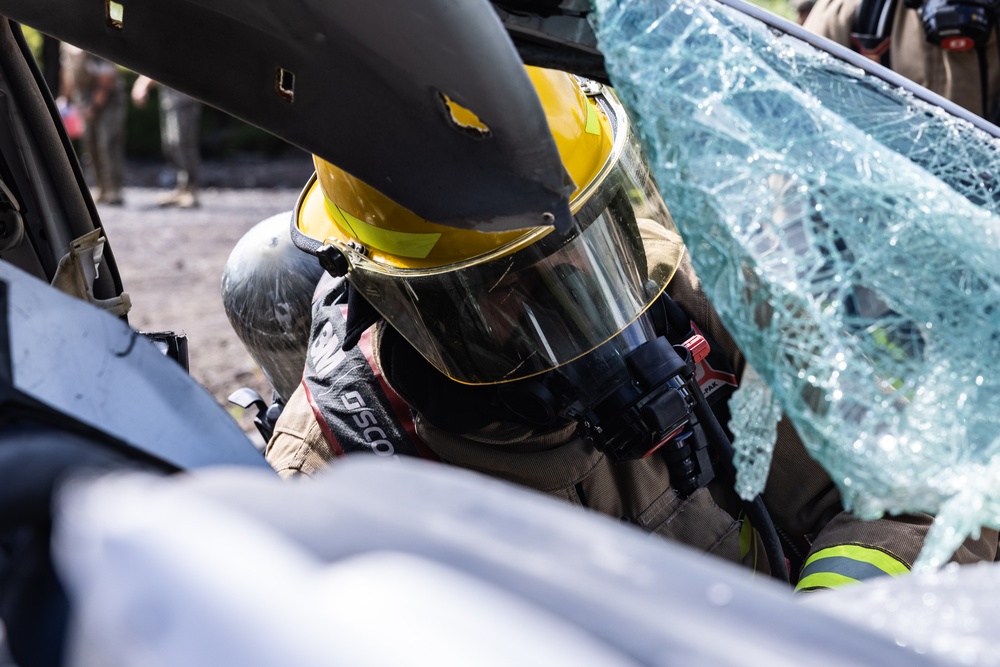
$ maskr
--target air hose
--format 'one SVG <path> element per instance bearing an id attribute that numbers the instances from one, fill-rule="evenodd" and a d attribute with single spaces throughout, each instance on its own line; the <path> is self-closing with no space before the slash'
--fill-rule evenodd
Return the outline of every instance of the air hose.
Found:
<path id="1" fill-rule="evenodd" d="M 789 584 L 789 578 L 786 560 L 776 528 L 760 494 L 753 499 L 744 502 L 746 513 L 751 523 L 760 535 L 772 577 Z M 695 400 L 694 413 L 702 425 L 710 442 L 715 443 L 721 448 L 722 457 L 731 477 L 735 479 L 735 467 L 733 463 L 735 454 L 732 444 L 701 391 L 694 391 Z"/>

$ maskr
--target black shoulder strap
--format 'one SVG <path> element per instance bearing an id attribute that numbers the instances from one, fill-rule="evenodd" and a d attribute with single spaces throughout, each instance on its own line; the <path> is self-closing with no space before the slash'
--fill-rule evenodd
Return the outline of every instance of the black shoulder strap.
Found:
<path id="1" fill-rule="evenodd" d="M 313 317 L 303 379 L 308 398 L 321 430 L 336 454 L 363 452 L 384 456 L 405 455 L 423 458 L 435 458 L 415 434 L 409 410 L 393 392 L 380 381 L 358 341 L 361 336 L 357 322 L 350 326 L 342 308 L 347 300 L 347 285 L 344 279 L 324 275 L 317 287 L 312 313 Z M 344 350 L 344 341 L 353 337 L 354 345 Z"/>
<path id="2" fill-rule="evenodd" d="M 891 35 L 898 0 L 861 0 L 855 13 L 853 28 L 850 36 L 853 48 L 866 57 L 887 67 L 891 67 L 890 57 Z"/>

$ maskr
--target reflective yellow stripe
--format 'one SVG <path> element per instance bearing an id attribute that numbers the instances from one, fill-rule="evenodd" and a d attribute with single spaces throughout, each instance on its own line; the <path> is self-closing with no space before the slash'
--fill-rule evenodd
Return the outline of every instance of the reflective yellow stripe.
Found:
<path id="1" fill-rule="evenodd" d="M 757 546 L 758 538 L 758 533 L 744 513 L 741 511 L 737 518 L 741 523 L 738 537 L 738 541 L 741 561 L 745 561 L 746 557 L 753 551 L 753 556 L 752 569 L 755 574 L 758 568 L 758 550 Z"/>
<path id="2" fill-rule="evenodd" d="M 864 562 L 873 565 L 888 575 L 895 576 L 909 572 L 909 566 L 881 550 L 857 545 L 840 545 L 820 550 L 808 558 L 804 567 L 824 558 L 835 557 L 842 557 Z"/>
<path id="3" fill-rule="evenodd" d="M 585 131 L 589 134 L 597 135 L 601 135 L 601 126 L 600 119 L 595 109 L 595 102 L 588 99 L 586 106 L 587 110 L 587 118 Z"/>
<path id="4" fill-rule="evenodd" d="M 324 198 L 325 205 L 330 216 L 341 223 L 343 227 L 349 229 L 357 240 L 364 245 L 396 256 L 422 259 L 426 258 L 441 237 L 441 233 L 418 233 L 404 232 L 384 229 L 368 223 L 344 211 L 328 199 Z"/>
<path id="5" fill-rule="evenodd" d="M 909 569 L 906 564 L 889 554 L 877 549 L 856 545 L 840 545 L 821 550 L 810 556 L 801 569 L 799 582 L 796 586 L 796 591 L 819 588 L 833 588 L 860 581 L 883 576 L 896 576 L 907 573 Z"/>
<path id="6" fill-rule="evenodd" d="M 753 529 L 748 520 L 740 514 L 741 525 L 739 535 L 739 547 L 741 560 L 742 559 L 746 558 L 750 551 L 753 534 L 752 535 Z"/>
<path id="7" fill-rule="evenodd" d="M 825 588 L 828 589 L 840 587 L 848 584 L 857 583 L 857 580 L 851 578 L 840 574 L 834 573 L 823 572 L 810 575 L 800 580 L 796 586 L 794 591 L 801 591 L 811 589 Z"/>

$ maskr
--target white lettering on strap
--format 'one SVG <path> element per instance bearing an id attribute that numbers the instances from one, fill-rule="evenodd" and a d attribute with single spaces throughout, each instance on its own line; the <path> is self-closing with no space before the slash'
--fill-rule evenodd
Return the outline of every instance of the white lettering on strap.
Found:
<path id="1" fill-rule="evenodd" d="M 310 348 L 310 357 L 315 368 L 317 378 L 325 378 L 338 366 L 345 360 L 346 354 L 341 348 L 341 343 L 334 331 L 332 323 L 327 322 L 315 339 Z"/>

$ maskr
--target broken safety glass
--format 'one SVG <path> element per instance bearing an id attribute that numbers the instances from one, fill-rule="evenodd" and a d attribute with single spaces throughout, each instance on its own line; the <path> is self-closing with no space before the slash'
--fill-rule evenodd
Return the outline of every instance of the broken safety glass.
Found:
<path id="1" fill-rule="evenodd" d="M 798 28 L 734 0 L 595 0 L 594 25 L 612 82 L 635 120 L 662 193 L 685 240 L 703 286 L 753 368 L 736 399 L 732 426 L 739 452 L 741 493 L 749 497 L 764 485 L 778 414 L 790 417 L 811 455 L 822 463 L 837 484 L 848 507 L 863 518 L 920 510 L 938 515 L 917 567 L 938 567 L 979 525 L 1000 526 L 1000 309 L 1000 142 L 993 128 L 876 67 L 848 61 L 843 52 L 796 32 Z"/>

